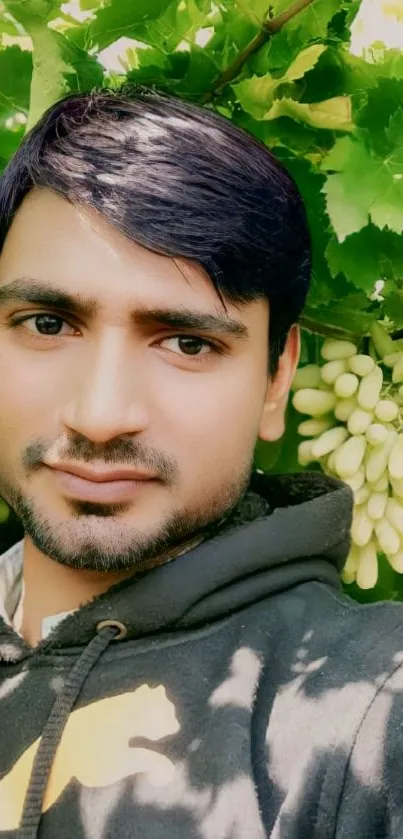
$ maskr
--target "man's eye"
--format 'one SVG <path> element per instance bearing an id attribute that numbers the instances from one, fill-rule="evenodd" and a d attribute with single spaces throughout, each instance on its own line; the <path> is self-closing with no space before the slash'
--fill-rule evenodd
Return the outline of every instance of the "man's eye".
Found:
<path id="1" fill-rule="evenodd" d="M 46 337 L 49 336 L 54 336 L 58 337 L 61 333 L 64 324 L 69 330 L 75 329 L 65 321 L 62 317 L 49 313 L 40 313 L 42 314 L 27 316 L 14 321 L 14 326 L 23 326 L 30 332 L 37 337 L 42 336 Z M 33 322 L 34 327 L 28 326 L 29 322 Z"/>
<path id="2" fill-rule="evenodd" d="M 77 330 L 72 326 L 62 317 L 51 313 L 42 313 L 34 315 L 25 316 L 15 320 L 12 325 L 16 328 L 25 328 L 32 338 L 62 337 L 72 333 L 77 334 Z M 161 342 L 166 348 L 178 355 L 197 360 L 212 353 L 219 353 L 221 349 L 211 341 L 198 336 L 186 335 L 167 337 Z"/>
<path id="3" fill-rule="evenodd" d="M 174 347 L 167 347 L 177 353 L 179 347 L 179 353 L 190 357 L 194 356 L 198 357 L 202 355 L 206 355 L 215 350 L 215 346 L 211 342 L 196 336 L 177 336 L 165 339 L 162 343 L 165 344 L 168 342 L 174 342 Z"/>

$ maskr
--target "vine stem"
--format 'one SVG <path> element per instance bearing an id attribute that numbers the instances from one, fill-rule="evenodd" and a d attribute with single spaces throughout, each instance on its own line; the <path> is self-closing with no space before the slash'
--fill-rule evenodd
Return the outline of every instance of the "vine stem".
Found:
<path id="1" fill-rule="evenodd" d="M 248 58 L 263 46 L 269 38 L 280 31 L 286 23 L 314 2 L 314 0 L 297 0 L 276 17 L 265 19 L 260 30 L 234 60 L 217 78 L 210 89 L 201 99 L 201 105 L 211 101 L 218 92 L 229 82 L 236 78 Z"/>
<path id="2" fill-rule="evenodd" d="M 318 322 L 311 318 L 304 315 L 302 315 L 299 320 L 300 327 L 312 333 L 331 338 L 355 342 L 365 337 L 361 334 L 353 333 L 343 329 L 342 327 L 333 326 Z"/>

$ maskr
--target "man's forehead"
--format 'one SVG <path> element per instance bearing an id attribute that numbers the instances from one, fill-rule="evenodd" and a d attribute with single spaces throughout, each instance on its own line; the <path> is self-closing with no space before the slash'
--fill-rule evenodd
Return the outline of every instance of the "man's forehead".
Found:
<path id="1" fill-rule="evenodd" d="M 204 329 L 208 332 L 219 331 L 240 339 L 248 336 L 255 309 L 267 308 L 265 300 L 236 304 L 225 297 L 221 299 L 207 271 L 197 261 L 179 256 L 168 256 L 151 250 L 125 236 L 91 208 L 73 205 L 50 189 L 36 189 L 29 192 L 14 220 L 0 260 L 0 304 L 4 306 L 13 299 L 44 306 L 49 305 L 86 318 L 108 315 L 136 321 L 142 327 L 157 321 L 175 327 Z"/>
<path id="2" fill-rule="evenodd" d="M 34 188 L 27 195 L 14 216 L 0 259 L 0 283 L 4 275 L 4 268 L 11 259 L 14 271 L 22 275 L 32 273 L 25 268 L 26 263 L 41 267 L 35 273 L 46 279 L 46 266 L 50 265 L 50 274 L 57 259 L 62 259 L 64 263 L 58 266 L 60 276 L 77 262 L 83 265 L 83 275 L 93 264 L 98 274 L 102 268 L 113 272 L 110 281 L 115 283 L 128 272 L 133 282 L 144 273 L 149 277 L 178 281 L 189 286 L 214 290 L 211 278 L 205 269 L 196 260 L 177 255 L 168 255 L 145 246 L 123 234 L 119 229 L 91 207 L 74 204 L 47 188 Z"/>

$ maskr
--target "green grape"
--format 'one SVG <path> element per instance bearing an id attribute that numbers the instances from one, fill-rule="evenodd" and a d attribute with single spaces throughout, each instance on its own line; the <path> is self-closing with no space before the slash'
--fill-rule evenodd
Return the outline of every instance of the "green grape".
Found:
<path id="1" fill-rule="evenodd" d="M 375 367 L 373 372 L 362 378 L 358 391 L 357 399 L 360 406 L 362 408 L 369 411 L 373 410 L 379 399 L 382 386 L 383 378 L 382 370 L 378 367 Z"/>
<path id="2" fill-rule="evenodd" d="M 366 438 L 368 443 L 372 446 L 377 446 L 381 445 L 386 442 L 389 433 L 387 428 L 383 424 L 375 423 L 370 425 L 366 431 Z"/>
<path id="3" fill-rule="evenodd" d="M 352 373 L 342 373 L 336 380 L 334 386 L 334 391 L 336 395 L 340 398 L 348 398 L 354 395 L 358 388 L 359 380 L 357 376 Z"/>
<path id="4" fill-rule="evenodd" d="M 324 359 L 328 361 L 343 359 L 347 359 L 356 354 L 357 352 L 357 348 L 352 342 L 329 339 L 324 342 L 322 347 L 321 354 Z"/>
<path id="5" fill-rule="evenodd" d="M 359 489 L 354 492 L 354 502 L 355 506 L 359 506 L 367 502 L 370 496 L 371 492 L 370 486 L 365 482 Z"/>
<path id="6" fill-rule="evenodd" d="M 349 368 L 351 372 L 361 377 L 365 376 L 372 372 L 375 366 L 373 359 L 368 355 L 362 354 L 358 354 L 350 357 L 347 363 Z"/>
<path id="7" fill-rule="evenodd" d="M 341 478 L 353 476 L 358 470 L 363 460 L 367 444 L 364 435 L 358 435 L 349 438 L 346 442 L 341 444 L 335 452 L 335 464 L 337 473 Z"/>
<path id="8" fill-rule="evenodd" d="M 400 539 L 396 530 L 385 517 L 375 524 L 375 532 L 381 551 L 387 555 L 387 556 L 392 555 L 398 552 L 400 547 Z"/>
<path id="9" fill-rule="evenodd" d="M 374 521 L 369 517 L 365 506 L 356 509 L 353 519 L 351 531 L 351 536 L 354 544 L 359 547 L 365 546 L 371 538 L 374 528 Z"/>
<path id="10" fill-rule="evenodd" d="M 356 579 L 357 585 L 362 589 L 371 589 L 376 585 L 378 577 L 378 563 L 376 545 L 372 539 L 369 543 L 360 549 L 357 562 Z"/>
<path id="11" fill-rule="evenodd" d="M 365 433 L 368 428 L 372 422 L 373 418 L 373 414 L 364 410 L 360 408 L 355 408 L 351 414 L 348 419 L 347 424 L 348 431 L 353 435 Z"/>
<path id="12" fill-rule="evenodd" d="M 401 356 L 401 357 L 394 366 L 393 368 L 392 375 L 392 379 L 393 383 L 399 383 L 403 381 L 403 352 Z"/>
<path id="13" fill-rule="evenodd" d="M 292 390 L 296 391 L 302 388 L 316 388 L 319 384 L 321 380 L 321 368 L 315 364 L 310 364 L 298 369 L 294 377 L 292 384 Z"/>
<path id="14" fill-rule="evenodd" d="M 388 464 L 389 475 L 394 479 L 399 480 L 403 478 L 403 435 L 399 434 L 397 439 L 390 453 Z"/>
<path id="15" fill-rule="evenodd" d="M 312 444 L 312 454 L 316 460 L 328 454 L 336 449 L 345 441 L 348 436 L 348 432 L 346 428 L 342 426 L 339 426 L 326 431 L 317 438 Z"/>
<path id="16" fill-rule="evenodd" d="M 316 417 L 322 416 L 328 413 L 334 408 L 336 401 L 335 395 L 331 392 L 321 391 L 311 388 L 305 388 L 297 391 L 294 395 L 292 403 L 296 410 L 301 413 Z"/>
<path id="17" fill-rule="evenodd" d="M 301 437 L 316 437 L 334 425 L 334 420 L 330 417 L 321 417 L 314 419 L 309 419 L 304 421 L 298 425 L 298 432 Z"/>
<path id="18" fill-rule="evenodd" d="M 341 422 L 346 422 L 357 406 L 357 400 L 356 396 L 351 396 L 353 397 L 338 400 L 334 409 L 334 414 L 337 420 Z"/>
<path id="19" fill-rule="evenodd" d="M 386 517 L 389 522 L 396 530 L 399 534 L 403 534 L 403 506 L 394 498 L 390 498 L 387 503 L 386 508 Z"/>
<path id="20" fill-rule="evenodd" d="M 367 507 L 367 512 L 370 518 L 374 521 L 380 520 L 384 517 L 387 504 L 388 500 L 388 492 L 382 492 L 378 493 L 374 491 L 370 496 L 368 500 Z"/>
<path id="21" fill-rule="evenodd" d="M 397 418 L 399 411 L 397 404 L 393 400 L 389 399 L 382 399 L 377 402 L 374 409 L 375 417 L 383 422 L 392 422 Z"/>
<path id="22" fill-rule="evenodd" d="M 328 362 L 322 366 L 321 371 L 321 377 L 324 382 L 329 385 L 333 385 L 340 375 L 346 372 L 347 368 L 346 360 L 336 359 L 336 360 Z"/>

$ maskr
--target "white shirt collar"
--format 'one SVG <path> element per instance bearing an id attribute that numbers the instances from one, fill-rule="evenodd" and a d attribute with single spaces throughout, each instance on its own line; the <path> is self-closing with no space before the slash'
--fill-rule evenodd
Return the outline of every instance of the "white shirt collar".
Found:
<path id="1" fill-rule="evenodd" d="M 23 575 L 23 550 L 24 540 L 21 540 L 0 556 L 0 617 L 21 636 L 22 610 L 24 594 Z M 69 615 L 75 610 L 45 617 L 42 622 L 42 640 L 46 639 L 51 631 Z"/>

